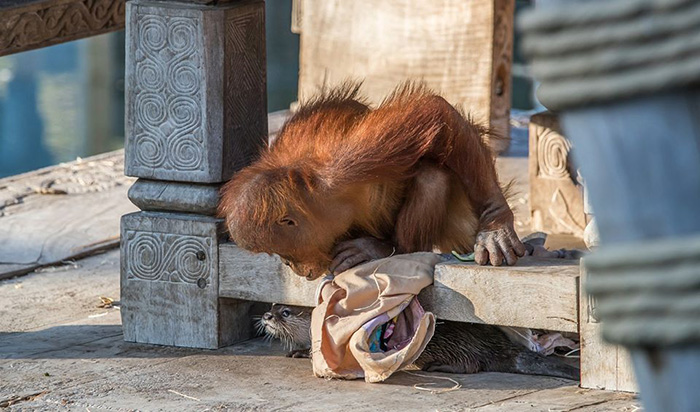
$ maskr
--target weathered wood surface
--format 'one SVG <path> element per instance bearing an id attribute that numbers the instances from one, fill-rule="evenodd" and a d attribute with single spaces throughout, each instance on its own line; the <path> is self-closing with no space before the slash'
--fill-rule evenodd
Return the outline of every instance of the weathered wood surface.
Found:
<path id="1" fill-rule="evenodd" d="M 524 258 L 514 267 L 497 267 L 445 263 L 437 265 L 435 273 L 435 284 L 422 292 L 420 298 L 423 305 L 441 319 L 574 332 L 578 332 L 578 279 L 579 269 L 577 261 L 551 260 L 540 260 L 533 258 Z M 220 244 L 220 296 L 241 299 L 308 306 L 315 306 L 314 298 L 317 282 L 309 282 L 293 273 L 275 256 L 248 253 L 231 243 Z"/>
<path id="2" fill-rule="evenodd" d="M 238 2 L 215 6 L 135 0 L 127 3 L 126 122 L 126 175 L 151 179 L 201 183 L 217 183 L 227 180 L 234 172 L 248 164 L 264 145 L 267 137 L 267 123 L 265 59 L 264 4 L 260 1 Z"/>
<path id="3" fill-rule="evenodd" d="M 529 168 L 530 190 L 530 211 L 533 230 L 553 233 L 570 234 L 581 237 L 586 226 L 587 220 L 584 210 L 582 187 L 577 183 L 577 172 L 570 154 L 572 147 L 568 139 L 564 136 L 559 124 L 558 117 L 554 114 L 546 112 L 533 115 L 530 120 L 529 127 Z"/>
<path id="4" fill-rule="evenodd" d="M 580 343 L 581 387 L 586 388 L 633 392 L 637 391 L 636 381 L 629 351 L 621 346 L 608 343 L 602 340 L 600 320 L 596 317 L 595 308 L 595 299 L 585 292 L 586 278 L 586 272 L 582 261 L 581 268 L 582 287 L 580 289 L 580 323 L 579 327 Z"/>
<path id="5" fill-rule="evenodd" d="M 511 88 L 511 67 L 514 0 L 446 0 L 423 2 L 404 0 L 381 1 L 303 0 L 301 10 L 301 37 L 299 94 L 302 101 L 325 87 L 335 85 L 347 79 L 364 80 L 363 90 L 373 104 L 379 103 L 398 83 L 407 79 L 422 79 L 432 88 L 440 92 L 452 103 L 462 107 L 479 121 L 508 136 Z M 507 148 L 507 140 L 500 140 L 491 145 L 499 152 Z"/>
<path id="6" fill-rule="evenodd" d="M 215 215 L 219 198 L 219 185 L 193 184 L 177 182 L 139 179 L 130 188 L 128 194 L 129 199 L 142 210 L 187 212 L 208 215 Z"/>
<path id="7" fill-rule="evenodd" d="M 519 260 L 516 266 L 505 266 L 497 267 L 458 263 L 444 263 L 436 266 L 434 284 L 432 288 L 423 292 L 426 309 L 431 309 L 440 318 L 451 320 L 572 332 L 578 332 L 578 289 L 579 273 L 578 260 L 540 259 L 532 257 L 526 257 Z"/>
<path id="8" fill-rule="evenodd" d="M 24 332 L 79 320 L 90 319 L 88 316 L 118 311 L 117 307 L 109 308 L 98 308 L 100 302 L 99 296 L 112 298 L 118 307 L 119 296 L 119 253 L 115 249 L 100 255 L 83 258 L 67 265 L 39 269 L 26 276 L 0 281 L 0 329 L 6 334 Z M 15 353 L 24 353 L 32 349 L 26 348 L 15 348 Z M 116 334 L 121 334 L 121 330 L 116 328 Z"/>
<path id="9" fill-rule="evenodd" d="M 290 411 L 329 410 L 375 411 L 380 410 L 409 410 L 413 411 L 464 410 L 470 408 L 497 409 L 501 404 L 515 411 L 526 406 L 528 411 L 564 410 L 580 407 L 577 411 L 635 411 L 636 402 L 631 395 L 599 391 L 580 390 L 574 382 L 549 377 L 494 373 L 463 375 L 419 372 L 422 377 L 399 372 L 384 385 L 368 385 L 362 381 L 327 381 L 313 377 L 309 363 L 303 360 L 286 358 L 282 346 L 257 339 L 214 351 L 125 343 L 121 332 L 119 308 L 97 308 L 98 296 L 109 296 L 119 301 L 119 252 L 112 251 L 102 255 L 83 259 L 59 272 L 42 272 L 0 282 L 0 330 L 13 333 L 0 333 L 0 368 L 2 375 L 0 402 L 12 397 L 45 392 L 40 396 L 13 406 L 25 410 L 56 410 L 64 402 L 70 410 L 109 410 L 117 406 L 122 409 L 142 410 L 148 407 L 174 411 L 214 409 L 244 410 L 277 408 Z M 412 385 L 430 382 L 440 387 L 451 387 L 452 383 L 443 379 L 448 377 L 462 384 L 461 389 L 436 395 L 415 389 Z M 188 399 L 170 391 L 194 397 L 199 400 Z"/>
<path id="10" fill-rule="evenodd" d="M 121 309 L 125 340 L 133 342 L 213 349 L 250 338 L 251 334 L 248 310 L 250 302 L 231 302 L 223 306 L 219 301 L 219 288 L 218 219 L 198 215 L 149 212 L 137 212 L 122 217 L 121 268 Z"/>
<path id="11" fill-rule="evenodd" d="M 523 412 L 548 411 L 607 412 L 611 411 L 626 412 L 634 412 L 640 410 L 635 404 L 633 395 L 629 394 L 577 389 L 573 387 L 562 387 L 545 391 L 539 391 L 527 394 L 508 400 L 492 402 L 478 409 L 485 412 L 494 411 Z"/>
<path id="12" fill-rule="evenodd" d="M 127 191 L 135 179 L 124 176 L 124 150 L 120 150 L 5 178 L 0 180 L 0 279 L 28 273 L 38 267 L 55 264 L 103 249 L 117 248 L 119 244 L 119 216 L 138 210 L 127 198 Z M 283 122 L 289 115 L 289 111 L 280 111 L 269 114 L 269 128 L 272 138 Z M 179 195 L 173 193 L 171 201 Z M 167 190 L 162 196 L 170 195 Z M 211 203 L 207 209 L 211 211 Z"/>
<path id="13" fill-rule="evenodd" d="M 43 47 L 109 32 L 123 29 L 125 21 L 125 0 L 2 0 L 0 4 L 0 56 Z"/>
<path id="14" fill-rule="evenodd" d="M 57 263 L 99 250 L 117 247 L 119 242 L 119 216 L 137 210 L 126 198 L 127 189 L 134 179 L 123 176 L 123 151 L 116 151 L 0 180 L 0 279 L 26 273 L 38 267 Z"/>
<path id="15" fill-rule="evenodd" d="M 265 254 L 254 254 L 244 250 L 231 243 L 222 243 L 219 248 L 220 263 L 219 265 L 220 273 L 219 292 L 220 296 L 246 300 L 275 303 L 283 303 L 302 306 L 316 306 L 315 293 L 317 282 L 310 282 L 292 272 L 290 268 L 284 265 L 278 257 Z"/>

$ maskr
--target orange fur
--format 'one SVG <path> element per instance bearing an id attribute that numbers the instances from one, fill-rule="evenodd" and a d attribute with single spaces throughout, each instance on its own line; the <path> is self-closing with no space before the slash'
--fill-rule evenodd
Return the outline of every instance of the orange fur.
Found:
<path id="1" fill-rule="evenodd" d="M 356 236 L 370 236 L 393 241 L 400 252 L 451 248 L 465 252 L 472 250 L 477 232 L 512 224 L 512 215 L 499 188 L 491 155 L 482 140 L 488 131 L 466 119 L 442 98 L 421 85 L 406 82 L 373 111 L 358 96 L 359 85 L 349 84 L 326 93 L 305 104 L 283 127 L 274 145 L 264 151 L 258 160 L 240 172 L 222 188 L 219 212 L 225 219 L 232 239 L 242 247 L 257 252 L 276 253 L 290 262 L 297 273 L 314 279 L 326 271 L 331 258 L 330 251 L 338 241 Z"/>

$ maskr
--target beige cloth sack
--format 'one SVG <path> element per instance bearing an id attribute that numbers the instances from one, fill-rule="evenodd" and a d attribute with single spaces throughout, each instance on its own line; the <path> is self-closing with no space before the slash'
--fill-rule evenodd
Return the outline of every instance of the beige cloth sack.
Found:
<path id="1" fill-rule="evenodd" d="M 381 382 L 397 371 L 413 363 L 422 352 L 434 333 L 435 321 L 433 314 L 422 309 L 416 296 L 424 287 L 432 284 L 434 267 L 441 259 L 438 254 L 428 253 L 404 254 L 366 263 L 351 269 L 320 285 L 319 302 L 312 314 L 311 334 L 313 371 L 316 377 L 354 379 L 365 377 L 366 382 Z M 370 352 L 369 341 L 372 330 L 397 316 L 398 320 L 387 351 Z"/>

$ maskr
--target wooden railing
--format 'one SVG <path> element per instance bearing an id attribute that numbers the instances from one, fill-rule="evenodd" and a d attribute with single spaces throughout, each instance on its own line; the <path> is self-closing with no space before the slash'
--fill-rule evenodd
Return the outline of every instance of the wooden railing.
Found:
<path id="1" fill-rule="evenodd" d="M 0 0 L 0 56 L 50 46 L 56 44 L 124 29 L 125 21 L 125 0 Z"/>

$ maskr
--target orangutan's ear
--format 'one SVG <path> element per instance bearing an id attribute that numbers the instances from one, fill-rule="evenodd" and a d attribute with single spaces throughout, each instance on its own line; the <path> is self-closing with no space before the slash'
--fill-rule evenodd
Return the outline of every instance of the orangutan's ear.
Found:
<path id="1" fill-rule="evenodd" d="M 322 188 L 322 183 L 317 173 L 312 168 L 300 167 L 289 169 L 288 174 L 289 179 L 295 186 L 299 190 L 304 193 L 311 194 L 318 191 Z"/>
<path id="2" fill-rule="evenodd" d="M 285 216 L 277 221 L 277 224 L 283 226 L 296 226 L 299 224 L 294 219 L 288 216 Z"/>

